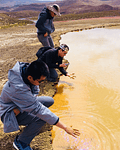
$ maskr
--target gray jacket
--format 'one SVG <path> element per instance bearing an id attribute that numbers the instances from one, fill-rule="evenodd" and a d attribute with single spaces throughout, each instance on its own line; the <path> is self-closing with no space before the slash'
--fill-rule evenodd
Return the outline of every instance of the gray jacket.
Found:
<path id="1" fill-rule="evenodd" d="M 14 108 L 18 108 L 20 111 L 21 112 L 25 111 L 31 113 L 48 123 L 52 125 L 56 123 L 59 118 L 46 107 L 41 103 L 38 100 L 37 102 L 37 97 L 35 96 L 33 90 L 31 93 L 31 88 L 26 84 L 25 84 L 23 80 L 20 71 L 20 67 L 25 63 L 17 62 L 13 68 L 9 70 L 8 75 L 8 80 L 4 86 L 0 98 L 0 117 L 4 124 L 4 132 L 8 133 L 9 132 L 17 131 L 19 128 L 19 124 L 18 126 L 17 120 L 13 111 Z"/>

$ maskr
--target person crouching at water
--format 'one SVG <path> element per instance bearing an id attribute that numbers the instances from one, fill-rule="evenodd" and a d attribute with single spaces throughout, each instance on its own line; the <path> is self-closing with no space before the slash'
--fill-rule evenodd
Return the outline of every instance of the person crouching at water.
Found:
<path id="1" fill-rule="evenodd" d="M 4 126 L 4 132 L 9 133 L 9 132 L 13 132 L 19 130 L 19 126 L 22 125 L 26 126 L 21 134 L 16 137 L 13 143 L 14 148 L 17 150 L 31 150 L 33 149 L 29 146 L 33 138 L 39 133 L 40 133 L 41 128 L 46 122 L 52 125 L 55 125 L 64 130 L 69 134 L 76 137 L 80 134 L 78 130 L 75 130 L 70 127 L 68 127 L 60 121 L 58 116 L 57 116 L 48 109 L 54 102 L 53 98 L 48 96 L 36 96 L 39 92 L 39 83 L 43 81 L 49 73 L 49 71 L 48 67 L 44 62 L 40 60 L 36 60 L 29 64 L 30 63 L 17 62 L 13 68 L 9 70 L 8 75 L 8 80 L 4 86 L 0 97 L 0 113 L 1 121 L 3 122 Z"/>
<path id="2" fill-rule="evenodd" d="M 56 68 L 60 70 L 60 72 L 66 76 L 70 76 L 71 75 L 67 73 L 63 67 L 66 67 L 67 64 L 66 63 L 62 63 L 63 57 L 66 56 L 67 52 L 68 54 L 69 48 L 66 44 L 61 44 L 60 47 L 59 47 L 55 49 L 50 49 L 45 52 L 40 56 L 37 55 L 38 59 L 40 59 L 46 63 L 48 65 L 50 73 L 48 77 L 47 76 L 47 80 L 52 82 L 56 82 L 56 80 L 58 76 L 58 75 L 55 69 L 56 69 Z"/>
<path id="3" fill-rule="evenodd" d="M 54 47 L 54 44 L 51 36 L 49 35 L 55 31 L 55 26 L 54 28 L 53 20 L 56 15 L 61 16 L 60 11 L 60 9 L 58 5 L 56 4 L 55 4 L 45 7 L 44 8 L 39 15 L 38 19 L 35 26 L 36 26 L 38 30 L 37 31 L 37 35 L 39 40 L 42 44 L 43 46 L 47 46 Z"/>

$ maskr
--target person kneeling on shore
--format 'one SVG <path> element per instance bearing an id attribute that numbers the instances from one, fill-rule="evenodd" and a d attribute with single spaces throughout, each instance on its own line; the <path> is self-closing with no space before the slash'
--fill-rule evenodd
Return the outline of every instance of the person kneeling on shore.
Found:
<path id="1" fill-rule="evenodd" d="M 58 77 L 58 75 L 55 69 L 57 69 L 55 68 L 59 69 L 62 74 L 66 76 L 70 76 L 70 74 L 67 74 L 69 73 L 65 71 L 64 67 L 65 67 L 69 64 L 65 63 L 62 63 L 64 56 L 66 56 L 67 52 L 68 54 L 69 48 L 66 44 L 61 44 L 60 47 L 54 48 L 49 49 L 43 53 L 44 54 L 39 55 L 39 49 L 38 52 L 36 54 L 38 58 L 39 59 L 40 59 L 46 63 L 48 65 L 50 73 L 48 77 L 47 76 L 47 80 L 52 82 L 56 82 L 56 81 Z"/>
<path id="2" fill-rule="evenodd" d="M 8 75 L 8 80 L 4 86 L 0 97 L 0 113 L 1 121 L 3 122 L 4 126 L 4 132 L 6 133 L 13 132 L 19 130 L 19 125 L 24 125 L 25 127 L 22 133 L 16 137 L 13 143 L 14 148 L 18 150 L 31 150 L 33 149 L 29 146 L 33 138 L 40 132 L 41 128 L 46 122 L 50 124 L 51 125 L 55 125 L 64 130 L 69 134 L 76 137 L 80 134 L 78 130 L 75 130 L 70 127 L 68 127 L 65 125 L 60 121 L 58 116 L 57 116 L 48 109 L 54 102 L 53 98 L 48 96 L 36 96 L 39 92 L 39 83 L 43 81 L 49 73 L 49 71 L 48 67 L 44 62 L 40 60 L 36 60 L 29 64 L 30 63 L 17 62 L 13 68 L 9 70 Z"/>

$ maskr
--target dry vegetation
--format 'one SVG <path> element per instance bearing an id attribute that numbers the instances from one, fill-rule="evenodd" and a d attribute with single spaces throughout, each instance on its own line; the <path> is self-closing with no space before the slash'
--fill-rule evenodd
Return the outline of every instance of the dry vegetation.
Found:
<path id="1" fill-rule="evenodd" d="M 12 12 L 0 13 L 0 27 L 1 29 L 6 28 L 12 27 L 15 26 L 20 26 L 29 24 L 33 24 L 33 21 L 31 20 L 37 20 L 38 16 L 40 12 L 36 11 L 31 11 L 27 10 L 29 11 Z M 110 10 L 110 11 L 94 12 L 83 13 L 75 14 L 65 14 L 60 17 L 55 16 L 54 21 L 61 21 L 72 20 L 76 20 L 90 18 L 108 17 L 115 16 L 120 16 L 120 10 Z M 24 20 L 19 20 L 22 18 L 27 18 Z"/>
<path id="2" fill-rule="evenodd" d="M 76 20 L 89 18 L 93 18 L 106 17 L 116 16 L 120 16 L 120 10 L 110 10 L 110 11 L 96 12 L 81 13 L 77 14 L 72 14 L 62 15 L 61 17 L 57 17 L 56 16 L 55 21 L 59 21 L 72 20 Z"/>
<path id="3" fill-rule="evenodd" d="M 19 26 L 19 24 L 16 28 L 16 26 L 9 28 L 4 29 L 0 29 L 0 58 L 0 94 L 4 84 L 7 80 L 8 70 L 14 66 L 17 61 L 30 62 L 36 59 L 37 58 L 35 54 L 36 54 L 37 50 L 42 46 L 39 42 L 37 38 L 36 31 L 36 29 L 34 25 L 29 25 Z M 73 20 L 76 18 L 72 18 L 72 20 L 68 21 L 58 21 L 54 22 L 56 29 L 54 33 L 52 35 L 55 45 L 57 46 L 59 45 L 60 35 L 72 31 L 80 31 L 94 28 L 98 27 L 100 28 L 107 27 L 111 27 L 115 26 L 116 27 L 120 26 L 120 19 L 115 18 L 109 19 L 93 19 L 77 20 Z M 47 130 L 51 130 L 51 126 L 47 125 L 43 130 L 41 134 L 34 139 L 31 145 L 34 149 L 35 150 L 52 150 L 52 144 L 51 146 L 52 141 L 51 136 L 51 132 Z M 12 143 L 15 137 L 18 132 L 8 134 L 4 134 L 3 131 L 3 126 L 1 122 L 0 124 L 0 146 L 2 150 L 12 150 Z M 51 86 L 53 85 L 48 84 L 49 88 L 47 85 L 43 85 L 41 91 L 43 92 L 39 94 L 42 94 L 52 96 L 55 92 L 55 88 Z M 0 17 L 2 17 L 8 14 L 2 14 L 4 15 Z M 4 23 L 3 26 L 5 26 Z"/>

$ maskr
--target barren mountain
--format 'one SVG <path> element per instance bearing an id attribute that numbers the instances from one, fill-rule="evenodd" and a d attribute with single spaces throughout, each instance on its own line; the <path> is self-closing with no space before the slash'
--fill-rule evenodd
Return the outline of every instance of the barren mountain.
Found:
<path id="1" fill-rule="evenodd" d="M 0 7 L 8 7 L 8 6 L 12 7 L 16 5 L 24 5 L 34 3 L 38 3 L 39 2 L 40 3 L 45 2 L 49 2 L 46 0 L 42 1 L 38 0 L 40 1 L 36 0 L 0 0 Z"/>
<path id="2" fill-rule="evenodd" d="M 93 6 L 105 4 L 113 6 L 120 6 L 120 0 L 58 0 L 53 2 L 56 3 L 56 2 L 59 3 L 67 4 L 68 5 L 74 3 L 84 5 L 91 5 Z M 35 3 L 47 3 L 51 1 L 49 0 L 50 1 L 46 0 L 42 1 L 44 0 L 0 0 L 0 7 L 12 7 L 18 5 L 16 6 L 21 5 L 25 5 Z"/>
<path id="3" fill-rule="evenodd" d="M 88 12 L 96 12 L 94 11 L 98 12 L 102 11 L 115 10 L 120 9 L 120 0 L 67 0 L 51 2 L 45 2 L 44 0 L 44 3 L 33 3 L 32 4 L 33 0 L 30 0 L 31 4 L 25 5 L 25 4 L 23 5 L 16 5 L 12 7 L 2 7 L 1 6 L 0 11 L 8 11 L 6 12 L 15 11 L 31 10 L 34 11 L 41 11 L 44 6 L 48 4 L 56 3 L 60 5 L 61 11 L 62 14 L 75 13 L 75 14 L 79 13 Z M 5 2 L 10 2 L 10 0 L 5 0 Z M 26 1 L 27 4 L 27 0 L 26 0 L 23 0 L 24 4 Z M 11 0 L 11 2 L 13 1 L 15 0 Z"/>
<path id="4" fill-rule="evenodd" d="M 64 3 L 61 2 L 60 4 L 61 8 L 61 13 L 64 14 L 73 13 L 78 14 L 76 13 L 91 12 L 98 12 L 102 11 L 115 10 L 119 9 L 118 5 L 116 6 L 110 5 L 110 2 L 106 1 L 108 2 L 104 1 L 105 2 L 98 0 L 73 0 L 75 1 L 71 0 L 64 0 Z"/>

